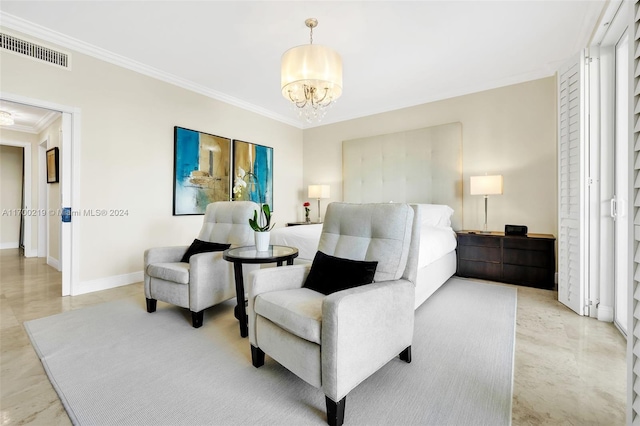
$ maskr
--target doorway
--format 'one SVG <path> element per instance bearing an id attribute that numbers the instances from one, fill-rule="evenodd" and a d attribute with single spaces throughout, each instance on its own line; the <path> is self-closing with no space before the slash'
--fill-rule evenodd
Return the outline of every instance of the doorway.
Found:
<path id="1" fill-rule="evenodd" d="M 10 179 L 10 182 L 3 182 L 3 186 L 9 183 L 15 184 L 22 193 L 21 201 L 9 212 L 3 212 L 3 234 L 14 234 L 13 225 L 18 225 L 20 233 L 20 244 L 18 254 L 24 257 L 44 257 L 48 265 L 60 272 L 60 224 L 56 213 L 59 208 L 60 184 L 47 184 L 46 153 L 48 149 L 60 146 L 60 129 L 62 121 L 62 112 L 36 107 L 1 100 L 0 110 L 10 113 L 15 123 L 4 125 L 0 145 L 23 150 L 20 161 L 22 169 L 20 179 Z M 8 157 L 3 159 L 3 167 L 15 167 Z M 6 223 L 11 219 L 16 223 Z"/>
<path id="2" fill-rule="evenodd" d="M 631 277 L 630 269 L 631 259 L 631 213 L 630 157 L 629 94 L 631 90 L 629 86 L 629 54 L 630 32 L 623 8 L 621 4 L 611 19 L 599 45 L 600 129 L 600 211 L 600 299 L 599 318 L 613 322 L 623 335 L 627 337 L 628 321 L 628 306 Z M 600 315 L 606 311 L 607 315 Z"/>
<path id="3" fill-rule="evenodd" d="M 74 152 L 79 145 L 80 123 L 80 109 L 61 105 L 4 92 L 1 96 L 0 103 L 13 103 L 21 105 L 27 108 L 37 108 L 51 110 L 61 116 L 59 136 L 59 194 L 56 198 L 55 203 L 50 202 L 47 214 L 50 225 L 55 223 L 60 228 L 59 239 L 60 243 L 59 258 L 59 268 L 62 273 L 62 281 L 61 296 L 74 295 L 77 287 L 79 272 L 77 253 L 72 247 L 77 246 L 79 238 L 78 232 L 72 232 L 76 227 L 74 221 L 64 222 L 61 215 L 63 209 L 78 205 L 79 183 L 79 156 Z M 38 164 L 39 140 L 33 150 L 36 156 L 34 164 Z M 40 224 L 36 221 L 33 229 L 40 229 Z M 38 203 L 38 195 L 36 201 L 30 207 Z"/>

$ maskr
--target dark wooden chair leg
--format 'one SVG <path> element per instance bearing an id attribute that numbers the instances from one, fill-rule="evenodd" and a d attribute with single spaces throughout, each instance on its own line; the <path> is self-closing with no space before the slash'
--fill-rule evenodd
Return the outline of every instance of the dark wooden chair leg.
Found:
<path id="1" fill-rule="evenodd" d="M 195 312 L 191 311 L 193 328 L 199 328 L 203 325 L 204 311 Z"/>
<path id="2" fill-rule="evenodd" d="M 411 363 L 411 346 L 409 346 L 399 354 L 400 359 L 408 363 Z"/>
<path id="3" fill-rule="evenodd" d="M 330 426 L 342 426 L 344 420 L 346 400 L 346 396 L 339 401 L 340 402 L 335 402 L 331 399 L 325 395 L 327 414 L 327 421 Z"/>
<path id="4" fill-rule="evenodd" d="M 252 345 L 251 344 L 251 349 L 252 363 L 254 367 L 258 368 L 264 365 L 265 359 L 265 353 L 259 348 Z"/>
<path id="5" fill-rule="evenodd" d="M 155 299 L 146 298 L 146 303 L 147 311 L 148 313 L 152 313 L 156 311 L 157 304 L 157 300 Z"/>

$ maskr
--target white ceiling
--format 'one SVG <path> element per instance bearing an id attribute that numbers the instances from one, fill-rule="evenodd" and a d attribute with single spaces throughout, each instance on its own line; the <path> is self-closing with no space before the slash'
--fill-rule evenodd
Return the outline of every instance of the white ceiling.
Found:
<path id="1" fill-rule="evenodd" d="M 290 1 L 286 2 L 264 1 L 22 1 L 1 0 L 0 21 L 3 27 L 42 37 L 68 48 L 95 55 L 301 127 L 280 92 L 280 59 L 283 52 L 294 46 L 309 43 L 309 33 L 304 24 L 305 18 L 316 17 L 320 24 L 314 31 L 314 43 L 330 46 L 343 56 L 343 95 L 321 123 L 326 124 L 553 75 L 560 64 L 586 46 L 607 0 L 489 1 Z"/>

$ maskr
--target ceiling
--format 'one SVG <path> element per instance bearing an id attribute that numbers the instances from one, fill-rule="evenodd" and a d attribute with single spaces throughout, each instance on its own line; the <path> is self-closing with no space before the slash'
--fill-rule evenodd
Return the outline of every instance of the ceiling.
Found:
<path id="1" fill-rule="evenodd" d="M 309 43 L 309 33 L 303 22 L 306 18 L 315 17 L 320 23 L 314 31 L 314 43 L 327 45 L 341 54 L 343 61 L 343 95 L 327 114 L 322 125 L 553 75 L 562 63 L 586 46 L 607 0 L 493 1 L 255 1 L 22 1 L 1 0 L 0 5 L 2 27 L 39 37 L 68 49 L 87 53 L 300 127 L 310 127 L 297 120 L 280 91 L 280 60 L 282 53 L 291 47 Z"/>
<path id="2" fill-rule="evenodd" d="M 0 99 L 0 110 L 11 113 L 14 119 L 14 124 L 9 126 L 1 126 L 11 130 L 36 134 L 47 128 L 51 124 L 61 115 L 61 112 L 35 107 L 18 103 L 10 102 Z"/>

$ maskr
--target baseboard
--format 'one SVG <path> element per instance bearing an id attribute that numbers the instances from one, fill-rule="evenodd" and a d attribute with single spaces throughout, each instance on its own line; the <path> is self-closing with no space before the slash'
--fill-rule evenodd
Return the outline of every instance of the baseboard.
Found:
<path id="1" fill-rule="evenodd" d="M 1 243 L 0 246 L 0 250 L 5 249 L 15 249 L 19 248 L 19 243 L 15 242 L 17 243 Z M 37 249 L 33 249 L 28 252 L 25 251 L 24 256 L 28 258 L 33 257 L 38 257 L 38 253 Z"/>
<path id="2" fill-rule="evenodd" d="M 140 271 L 131 273 L 113 276 L 86 281 L 82 282 L 72 290 L 72 296 L 115 288 L 143 281 L 144 278 L 143 271 Z"/>
<path id="3" fill-rule="evenodd" d="M 59 260 L 49 256 L 47 258 L 47 264 L 52 267 L 59 271 L 61 271 L 60 263 Z"/>
<path id="4" fill-rule="evenodd" d="M 37 249 L 33 249 L 28 252 L 25 252 L 25 257 L 29 258 L 34 257 L 38 257 L 38 253 Z"/>
<path id="5" fill-rule="evenodd" d="M 601 321 L 609 322 L 613 322 L 614 318 L 614 314 L 613 307 L 611 306 L 605 306 L 600 303 L 598 304 L 597 313 L 597 319 Z"/>

